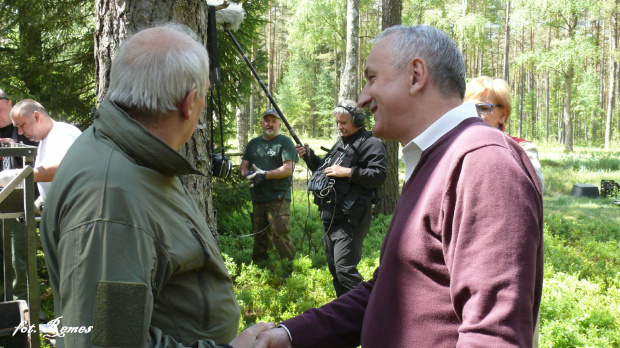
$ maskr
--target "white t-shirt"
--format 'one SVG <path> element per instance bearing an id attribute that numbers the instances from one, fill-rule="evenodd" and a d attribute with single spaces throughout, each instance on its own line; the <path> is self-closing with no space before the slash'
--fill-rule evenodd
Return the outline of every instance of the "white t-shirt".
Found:
<path id="1" fill-rule="evenodd" d="M 46 138 L 39 142 L 38 149 L 38 153 L 35 160 L 35 168 L 36 168 L 42 165 L 52 165 L 58 163 L 60 163 L 69 148 L 81 133 L 81 131 L 76 127 L 66 123 L 53 121 L 53 126 Z M 39 193 L 44 200 L 52 182 L 38 182 Z"/>

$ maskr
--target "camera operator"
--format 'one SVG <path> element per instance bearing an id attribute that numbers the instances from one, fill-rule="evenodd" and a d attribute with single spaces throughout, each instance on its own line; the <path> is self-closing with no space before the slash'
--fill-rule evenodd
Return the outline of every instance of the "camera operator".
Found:
<path id="1" fill-rule="evenodd" d="M 363 109 L 357 107 L 356 102 L 347 99 L 332 111 L 341 136 L 324 159 L 317 157 L 306 143 L 304 147 L 297 145 L 296 150 L 306 161 L 308 168 L 314 172 L 309 185 L 315 196 L 314 202 L 318 205 L 321 215 L 324 245 L 329 269 L 333 277 L 334 288 L 338 297 L 357 287 L 363 279 L 356 268 L 361 258 L 363 242 L 369 229 L 372 217 L 372 203 L 375 197 L 377 188 L 382 185 L 386 178 L 387 163 L 385 146 L 382 141 L 372 136 L 372 132 L 365 130 Z M 308 159 L 303 156 L 309 154 Z"/>

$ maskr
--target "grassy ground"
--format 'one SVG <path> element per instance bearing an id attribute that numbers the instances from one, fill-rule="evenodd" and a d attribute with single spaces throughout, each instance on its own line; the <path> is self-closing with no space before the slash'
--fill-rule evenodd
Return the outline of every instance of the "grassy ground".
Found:
<path id="1" fill-rule="evenodd" d="M 541 312 L 540 347 L 620 347 L 620 238 L 620 207 L 613 205 L 613 198 L 578 198 L 570 195 L 573 183 L 600 185 L 600 179 L 620 181 L 620 151 L 607 152 L 596 149 L 578 148 L 571 154 L 564 154 L 562 146 L 539 146 L 540 157 L 547 185 L 544 193 L 545 215 L 545 279 Z M 251 265 L 252 239 L 222 234 L 222 250 L 228 257 L 230 268 L 234 275 L 239 301 L 243 308 L 242 328 L 257 321 L 280 321 L 300 313 L 307 308 L 319 306 L 333 299 L 334 293 L 321 245 L 321 232 L 317 209 L 304 191 L 306 175 L 304 164 L 296 166 L 296 180 L 293 206 L 292 233 L 298 249 L 292 277 L 281 280 L 283 265 L 275 258 L 262 265 Z M 391 217 L 380 216 L 374 220 L 369 234 L 365 242 L 360 272 L 369 279 L 378 264 L 379 249 Z M 229 228 L 240 234 L 250 232 L 249 221 L 241 224 L 249 210 L 232 217 Z M 327 141 L 322 146 L 329 147 L 332 141 Z M 313 149 L 319 147 L 311 143 Z"/>
<path id="2" fill-rule="evenodd" d="M 541 309 L 540 347 L 620 347 L 620 211 L 611 198 L 578 198 L 570 195 L 573 183 L 600 185 L 600 179 L 620 181 L 620 151 L 610 152 L 587 148 L 577 148 L 573 154 L 564 154 L 561 146 L 538 146 L 547 186 L 544 193 L 545 215 L 545 279 Z M 242 311 L 240 329 L 259 321 L 280 321 L 296 315 L 311 307 L 317 307 L 332 300 L 335 296 L 322 247 L 322 234 L 317 208 L 304 190 L 308 174 L 302 160 L 295 168 L 294 198 L 292 205 L 292 233 L 297 249 L 293 275 L 288 278 L 283 277 L 287 265 L 273 257 L 262 265 L 251 264 L 252 238 L 247 236 L 251 231 L 249 214 L 251 210 L 247 185 L 240 179 L 215 194 L 220 203 L 218 214 L 221 249 L 235 283 L 235 288 Z M 378 265 L 379 251 L 390 220 L 390 216 L 379 216 L 373 220 L 372 226 L 364 245 L 363 256 L 359 269 L 367 280 Z M 332 140 L 308 141 L 321 156 L 320 146 L 331 147 Z M 48 293 L 43 305 L 51 316 L 52 300 Z M 45 269 L 40 255 L 40 274 L 45 281 Z M 238 157 L 232 161 L 238 163 Z M 48 288 L 44 282 L 42 288 Z"/>

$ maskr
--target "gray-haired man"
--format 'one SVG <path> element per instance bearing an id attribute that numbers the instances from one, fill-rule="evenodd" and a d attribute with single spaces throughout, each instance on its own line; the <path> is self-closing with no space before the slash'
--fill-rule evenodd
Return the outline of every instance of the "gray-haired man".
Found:
<path id="1" fill-rule="evenodd" d="M 231 281 L 216 242 L 199 209 L 180 180 L 179 175 L 200 174 L 177 152 L 191 137 L 204 107 L 208 83 L 208 56 L 203 44 L 197 42 L 189 29 L 177 25 L 145 29 L 124 42 L 112 63 L 108 93 L 98 110 L 98 117 L 67 153 L 50 189 L 41 223 L 41 235 L 54 296 L 56 317 L 62 317 L 60 326 L 79 328 L 58 339 L 58 343 L 67 347 L 113 346 L 165 347 L 212 347 L 229 343 L 237 346 L 246 336 L 255 337 L 253 331 L 267 328 L 267 324 L 258 325 L 236 338 L 240 313 Z"/>
<path id="2" fill-rule="evenodd" d="M 283 327 L 261 332 L 254 347 L 357 347 L 372 348 L 395 347 L 530 347 L 542 293 L 543 253 L 542 232 L 543 218 L 541 189 L 533 167 L 520 146 L 479 118 L 474 105 L 462 103 L 465 90 L 465 72 L 463 59 L 454 42 L 443 32 L 430 26 L 397 27 L 387 29 L 379 35 L 369 55 L 365 70 L 366 84 L 358 100 L 358 106 L 368 107 L 375 117 L 373 134 L 384 139 L 399 141 L 403 147 L 403 159 L 411 174 L 405 183 L 381 250 L 380 263 L 371 280 L 319 309 L 311 309 L 299 316 L 283 322 Z"/>

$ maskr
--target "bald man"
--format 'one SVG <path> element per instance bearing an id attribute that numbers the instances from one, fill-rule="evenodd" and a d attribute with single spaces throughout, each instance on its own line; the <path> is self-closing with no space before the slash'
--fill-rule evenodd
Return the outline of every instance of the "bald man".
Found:
<path id="1" fill-rule="evenodd" d="M 142 30 L 124 42 L 111 65 L 109 89 L 93 123 L 68 151 L 49 191 L 41 223 L 41 236 L 55 302 L 55 316 L 61 318 L 58 326 L 78 328 L 57 340 L 60 347 L 124 346 L 147 347 L 191 347 L 241 346 L 243 341 L 256 336 L 253 331 L 265 329 L 267 324 L 258 325 L 236 337 L 240 313 L 232 283 L 214 237 L 199 209 L 180 180 L 181 175 L 200 174 L 178 151 L 192 135 L 203 110 L 208 86 L 208 55 L 203 44 L 197 41 L 192 31 L 182 25 L 170 25 Z"/>
<path id="2" fill-rule="evenodd" d="M 67 123 L 54 121 L 49 115 L 44 107 L 37 101 L 30 99 L 26 99 L 17 103 L 11 111 L 11 119 L 19 134 L 27 138 L 31 141 L 39 142 L 33 177 L 38 186 L 40 196 L 38 202 L 44 202 L 51 183 L 60 164 L 64 156 L 73 143 L 82 132 L 76 127 Z"/>

